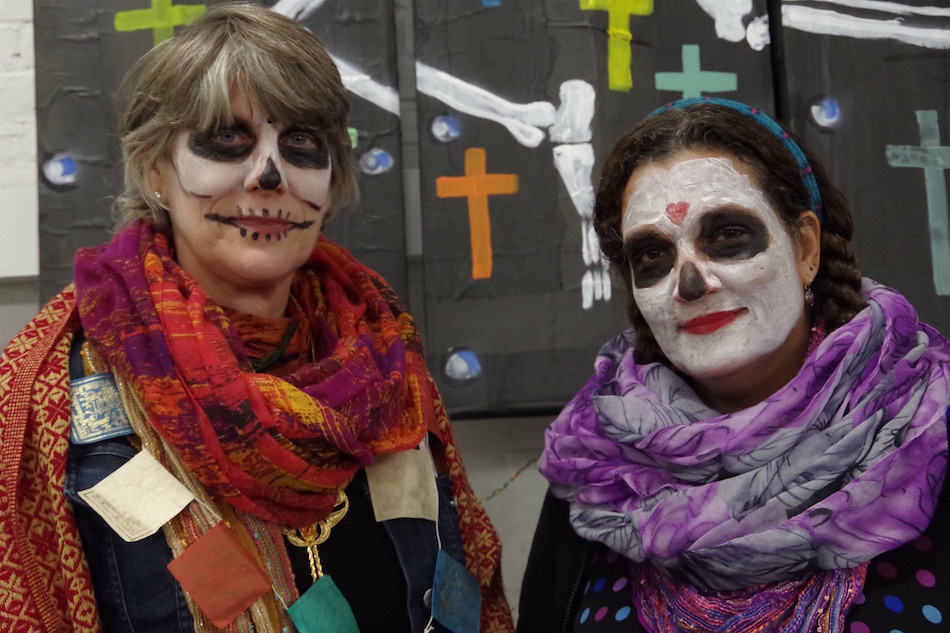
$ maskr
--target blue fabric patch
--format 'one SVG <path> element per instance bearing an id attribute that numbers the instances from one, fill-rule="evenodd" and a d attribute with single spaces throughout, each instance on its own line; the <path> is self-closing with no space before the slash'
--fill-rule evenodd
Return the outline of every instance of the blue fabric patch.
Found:
<path id="1" fill-rule="evenodd" d="M 98 373 L 71 381 L 71 424 L 70 439 L 73 444 L 87 444 L 122 436 L 129 435 L 134 433 L 120 398 L 112 373 Z"/>
<path id="2" fill-rule="evenodd" d="M 481 596 L 478 583 L 462 564 L 440 549 L 437 556 L 432 601 L 432 614 L 434 618 L 453 633 L 479 633 Z"/>

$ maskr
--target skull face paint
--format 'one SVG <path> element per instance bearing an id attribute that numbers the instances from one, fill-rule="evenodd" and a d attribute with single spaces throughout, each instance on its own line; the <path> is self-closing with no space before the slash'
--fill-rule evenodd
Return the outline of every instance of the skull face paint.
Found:
<path id="1" fill-rule="evenodd" d="M 202 284 L 211 296 L 233 294 L 255 287 L 260 288 L 276 284 L 288 287 L 294 272 L 305 263 L 315 245 L 329 204 L 332 167 L 327 146 L 321 134 L 304 126 L 274 121 L 253 97 L 237 87 L 231 93 L 232 125 L 207 131 L 181 130 L 174 138 L 168 159 L 156 165 L 156 188 L 169 212 L 177 261 Z"/>
<path id="2" fill-rule="evenodd" d="M 622 225 L 625 252 L 631 266 L 634 300 L 665 355 L 675 367 L 696 380 L 729 375 L 764 360 L 785 362 L 792 330 L 806 319 L 795 245 L 764 194 L 736 160 L 708 153 L 688 152 L 666 162 L 650 163 L 635 169 L 624 193 L 625 207 Z"/>

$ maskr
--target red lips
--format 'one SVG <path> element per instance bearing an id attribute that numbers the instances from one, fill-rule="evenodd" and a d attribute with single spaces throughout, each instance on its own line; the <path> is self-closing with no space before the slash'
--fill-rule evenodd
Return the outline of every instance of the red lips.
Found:
<path id="1" fill-rule="evenodd" d="M 711 313 L 694 318 L 681 325 L 680 329 L 686 333 L 699 335 L 711 333 L 731 323 L 738 318 L 745 309 L 738 309 L 736 310 Z"/>

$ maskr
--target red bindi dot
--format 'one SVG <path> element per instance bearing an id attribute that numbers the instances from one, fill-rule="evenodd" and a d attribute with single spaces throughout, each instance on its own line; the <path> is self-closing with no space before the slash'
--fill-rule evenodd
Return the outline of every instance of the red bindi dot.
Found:
<path id="1" fill-rule="evenodd" d="M 688 212 L 689 204 L 684 201 L 673 203 L 669 203 L 666 208 L 666 214 L 673 224 L 678 226 L 682 224 Z"/>

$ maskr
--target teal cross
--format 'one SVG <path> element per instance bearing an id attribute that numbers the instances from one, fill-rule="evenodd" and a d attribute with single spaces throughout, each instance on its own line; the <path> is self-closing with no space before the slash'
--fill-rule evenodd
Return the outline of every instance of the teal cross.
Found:
<path id="1" fill-rule="evenodd" d="M 153 33 L 153 45 L 173 36 L 175 26 L 186 24 L 190 23 L 205 11 L 205 5 L 172 5 L 173 0 L 151 0 L 151 8 L 116 12 L 114 20 L 114 27 L 117 32 L 126 32 L 151 29 Z"/>
<path id="2" fill-rule="evenodd" d="M 733 73 L 706 71 L 700 71 L 700 49 L 698 45 L 683 45 L 681 54 L 683 69 L 681 73 L 667 72 L 660 72 L 655 74 L 655 86 L 657 90 L 682 91 L 682 98 L 690 98 L 702 96 L 703 92 L 718 92 L 735 91 L 737 87 L 737 75 Z"/>
<path id="3" fill-rule="evenodd" d="M 935 288 L 938 295 L 950 295 L 950 219 L 948 219 L 948 197 L 945 183 L 944 172 L 950 168 L 950 146 L 941 146 L 938 118 L 936 110 L 916 111 L 921 140 L 920 146 L 896 145 L 886 145 L 885 152 L 888 164 L 893 167 L 912 167 L 923 168 L 925 177 L 925 187 L 928 203 L 928 215 L 931 243 L 931 253 Z"/>

